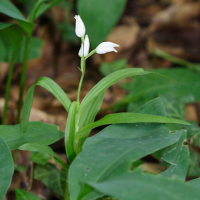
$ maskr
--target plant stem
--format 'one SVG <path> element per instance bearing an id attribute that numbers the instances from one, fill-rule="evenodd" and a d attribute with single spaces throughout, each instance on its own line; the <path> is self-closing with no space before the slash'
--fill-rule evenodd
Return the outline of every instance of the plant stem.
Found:
<path id="1" fill-rule="evenodd" d="M 4 109 L 3 113 L 2 124 L 5 124 L 6 122 L 7 112 L 8 104 L 10 89 L 12 77 L 14 65 L 15 60 L 17 51 L 13 51 L 11 57 L 11 61 L 10 63 L 8 77 L 6 86 L 5 101 Z"/>
<path id="2" fill-rule="evenodd" d="M 20 90 L 19 97 L 18 108 L 17 123 L 20 123 L 22 103 L 23 99 L 23 95 L 25 83 L 26 75 L 27 64 L 29 52 L 29 49 L 31 37 L 32 34 L 28 35 L 27 34 L 26 40 L 24 53 L 23 64 L 21 77 L 20 84 Z"/>
<path id="3" fill-rule="evenodd" d="M 81 78 L 79 84 L 77 98 L 77 102 L 80 103 L 80 93 L 82 85 L 83 80 L 85 73 L 85 60 L 84 56 L 82 57 L 81 58 L 81 71 L 82 73 Z"/>

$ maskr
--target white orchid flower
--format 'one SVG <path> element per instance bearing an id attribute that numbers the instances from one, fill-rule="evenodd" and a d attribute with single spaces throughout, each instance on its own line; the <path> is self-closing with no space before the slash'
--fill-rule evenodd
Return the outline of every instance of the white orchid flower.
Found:
<path id="1" fill-rule="evenodd" d="M 84 44 L 85 45 L 81 44 L 81 47 L 78 54 L 81 58 L 83 56 L 86 57 L 88 55 L 90 46 L 89 39 L 88 35 L 86 35 L 84 40 Z M 83 51 L 83 47 L 84 45 L 84 49 Z"/>
<path id="2" fill-rule="evenodd" d="M 117 51 L 114 47 L 118 47 L 120 46 L 116 44 L 111 42 L 103 42 L 99 44 L 96 49 L 96 53 L 101 54 L 103 54 L 114 51 L 114 52 L 118 52 Z"/>
<path id="3" fill-rule="evenodd" d="M 75 17 L 74 17 L 76 20 L 75 32 L 78 37 L 83 37 L 85 34 L 85 26 L 80 16 L 79 15 L 75 15 Z"/>

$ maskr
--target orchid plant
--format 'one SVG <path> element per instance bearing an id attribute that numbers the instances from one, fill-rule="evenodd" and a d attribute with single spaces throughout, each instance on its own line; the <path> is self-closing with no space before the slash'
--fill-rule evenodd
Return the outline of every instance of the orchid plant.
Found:
<path id="1" fill-rule="evenodd" d="M 97 46 L 97 48 L 89 53 L 90 44 L 88 35 L 85 35 L 86 30 L 83 22 L 80 16 L 76 14 L 76 35 L 81 38 L 81 46 L 78 54 L 81 58 L 80 70 L 82 74 L 78 88 L 77 101 L 71 101 L 63 90 L 52 79 L 45 77 L 39 78 L 35 84 L 28 90 L 23 107 L 22 116 L 22 123 L 14 126 L 0 126 L 0 145 L 3 150 L 0 155 L 0 174 L 4 177 L 0 179 L 0 200 L 4 197 L 11 181 L 14 169 L 12 158 L 10 150 L 17 149 L 48 154 L 53 157 L 62 168 L 59 174 L 56 178 L 58 190 L 55 191 L 61 198 L 74 200 L 105 199 L 118 199 L 122 200 L 135 198 L 136 199 L 158 200 L 159 199 L 189 199 L 194 200 L 199 198 L 199 191 L 195 187 L 193 182 L 187 185 L 184 182 L 187 171 L 187 165 L 185 161 L 189 156 L 189 152 L 188 148 L 184 143 L 186 136 L 186 130 L 172 130 L 164 125 L 167 124 L 180 124 L 188 126 L 188 122 L 172 118 L 166 117 L 164 105 L 160 98 L 153 99 L 134 112 L 109 114 L 99 120 L 94 122 L 96 116 L 101 106 L 105 91 L 109 87 L 120 80 L 129 76 L 136 76 L 149 74 L 152 72 L 147 72 L 140 68 L 129 68 L 116 71 L 110 74 L 97 83 L 81 101 L 80 96 L 81 88 L 86 68 L 86 60 L 95 53 L 102 54 L 113 51 L 118 52 L 115 48 L 120 46 L 111 42 L 103 42 Z M 35 86 L 40 86 L 46 89 L 54 95 L 61 103 L 68 113 L 65 133 L 59 130 L 56 126 L 39 122 L 28 122 L 33 100 Z M 158 151 L 163 160 L 168 164 L 169 168 L 158 176 L 143 173 L 138 167 L 138 160 L 147 155 Z M 56 154 L 48 145 L 55 142 L 64 137 L 66 153 L 68 161 L 65 161 Z M 15 189 L 17 200 L 26 199 L 38 200 L 39 198 L 23 190 Z M 114 124 L 107 127 L 93 137 L 87 138 L 93 128 L 109 124 Z M 50 180 L 44 182 L 47 186 L 51 179 L 45 176 L 45 180 Z M 181 193 L 176 192 L 181 189 Z M 36 171 L 39 166 L 37 164 Z"/>

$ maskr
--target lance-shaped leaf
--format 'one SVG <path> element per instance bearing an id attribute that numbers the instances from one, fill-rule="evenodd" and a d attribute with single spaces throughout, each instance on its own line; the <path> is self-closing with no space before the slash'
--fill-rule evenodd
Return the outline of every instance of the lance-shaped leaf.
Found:
<path id="1" fill-rule="evenodd" d="M 4 199 L 4 197 L 6 194 L 8 188 L 9 188 L 12 178 L 14 171 L 14 166 L 12 156 L 10 150 L 8 146 L 1 136 L 0 137 L 0 171 L 0 199 Z"/>
<path id="2" fill-rule="evenodd" d="M 27 21 L 19 10 L 8 0 L 1 0 L 0 4 L 1 4 L 0 8 L 0 12 L 12 18 L 16 19 L 27 33 L 27 34 L 31 34 L 32 30 L 34 26 L 34 24 Z"/>
<path id="3" fill-rule="evenodd" d="M 77 153 L 80 152 L 82 146 L 85 140 L 88 136 L 88 130 L 91 130 L 99 126 L 107 125 L 110 124 L 129 123 L 172 123 L 179 124 L 190 125 L 189 123 L 184 121 L 172 118 L 165 117 L 161 116 L 144 114 L 136 113 L 118 113 L 114 114 L 111 114 L 107 115 L 101 119 L 95 122 L 89 124 L 83 127 L 80 131 L 76 133 L 76 137 L 75 142 L 76 142 L 79 149 Z"/>
<path id="4" fill-rule="evenodd" d="M 94 120 L 101 106 L 103 100 L 104 94 L 104 92 L 102 92 L 102 93 L 91 101 L 91 103 L 86 106 L 83 111 L 79 116 L 77 113 L 76 118 L 76 132 L 77 132 L 86 125 L 90 123 L 94 122 Z M 80 151 L 79 150 L 79 146 L 76 145 L 78 145 L 75 140 L 74 143 L 74 147 L 76 152 Z M 88 128 L 88 131 L 85 131 L 85 135 L 89 135 L 90 131 Z"/>
<path id="5" fill-rule="evenodd" d="M 69 108 L 71 104 L 71 102 L 67 95 L 66 94 L 58 84 L 51 79 L 47 77 L 40 77 L 34 85 L 30 87 L 27 93 L 26 98 L 24 102 L 22 114 L 22 122 L 21 126 L 23 134 L 25 132 L 26 132 L 28 124 L 30 114 L 32 105 L 33 99 L 34 94 L 35 86 L 40 86 L 44 88 L 57 98 L 67 111 L 69 111 Z"/>
<path id="6" fill-rule="evenodd" d="M 35 195 L 28 192 L 27 191 L 15 188 L 16 199 L 19 200 L 42 200 L 36 196 Z"/>
<path id="7" fill-rule="evenodd" d="M 171 165 L 167 170 L 162 173 L 162 175 L 170 178 L 175 177 L 179 178 L 180 180 L 185 181 L 185 180 L 187 173 L 189 161 L 189 151 L 188 146 L 184 145 L 184 141 L 187 139 L 187 135 L 186 131 L 185 131 L 178 142 L 165 150 L 166 152 L 164 156 L 161 158 L 165 161 L 171 164 Z"/>
<path id="8" fill-rule="evenodd" d="M 46 153 L 54 157 L 55 161 L 61 165 L 65 170 L 68 170 L 68 166 L 67 165 L 53 150 L 48 146 L 42 145 L 43 144 L 33 143 L 27 143 L 19 147 L 20 150 L 23 150 L 35 152 L 41 152 Z"/>
<path id="9" fill-rule="evenodd" d="M 150 72 L 143 71 L 143 69 L 141 68 L 135 68 L 131 69 L 125 69 L 119 70 L 110 74 L 97 83 L 89 92 L 82 101 L 78 112 L 81 113 L 84 108 L 92 99 L 96 97 L 101 93 L 103 92 L 112 85 L 122 79 L 127 77 L 132 76 L 142 75 L 150 73 Z"/>
<path id="10" fill-rule="evenodd" d="M 20 124 L 14 125 L 1 125 L 0 128 L 0 135 L 5 141 L 11 150 L 19 148 L 22 145 L 28 143 L 37 143 L 41 144 L 46 145 L 52 144 L 60 139 L 65 135 L 62 131 L 59 131 L 58 126 L 52 125 L 53 124 L 48 124 L 41 122 L 31 121 L 33 122 L 29 122 L 28 127 L 26 134 L 23 134 L 21 130 L 21 126 Z"/>
<path id="11" fill-rule="evenodd" d="M 74 148 L 74 141 L 76 129 L 76 114 L 78 106 L 78 102 L 74 101 L 71 105 L 69 111 L 68 117 L 66 125 L 65 134 L 65 144 L 66 152 L 68 159 L 70 163 L 72 162 L 76 155 Z"/>

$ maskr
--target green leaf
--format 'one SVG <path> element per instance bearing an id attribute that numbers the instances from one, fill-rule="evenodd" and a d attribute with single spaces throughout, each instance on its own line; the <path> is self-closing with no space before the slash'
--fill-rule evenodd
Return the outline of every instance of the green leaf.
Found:
<path id="1" fill-rule="evenodd" d="M 48 161 L 52 159 L 52 156 L 47 153 L 39 152 L 31 152 L 30 159 L 32 161 L 38 164 L 45 165 Z"/>
<path id="2" fill-rule="evenodd" d="M 88 132 L 97 127 L 110 124 L 130 123 L 174 123 L 181 124 L 190 125 L 189 123 L 181 120 L 165 117 L 161 116 L 144 114 L 134 113 L 117 113 L 115 114 L 111 114 L 107 115 L 101 119 L 95 122 L 89 124 L 83 127 L 80 131 L 76 133 L 76 137 L 75 141 L 79 144 L 76 145 L 79 147 L 79 151 L 77 152 L 80 152 L 82 146 L 85 140 L 88 136 Z"/>
<path id="3" fill-rule="evenodd" d="M 34 177 L 35 179 L 40 181 L 56 194 L 57 194 L 62 197 L 64 197 L 65 191 L 65 186 L 67 177 L 66 176 L 66 171 L 64 170 L 59 171 L 55 166 L 51 164 L 46 164 L 48 165 L 37 165 L 37 167 L 35 169 Z"/>
<path id="4" fill-rule="evenodd" d="M 36 14 L 36 19 L 38 17 L 46 11 L 57 4 L 63 1 L 64 0 L 55 0 L 50 3 L 48 4 L 42 4 L 38 10 Z"/>
<path id="5" fill-rule="evenodd" d="M 14 171 L 14 166 L 12 156 L 9 148 L 6 143 L 0 135 L 0 137 L 0 171 L 0 199 L 4 199 L 4 197 L 6 194 L 7 190 L 9 187 L 11 183 L 12 178 Z"/>
<path id="6" fill-rule="evenodd" d="M 104 94 L 106 92 L 102 92 L 101 94 L 92 100 L 90 104 L 88 104 L 80 115 L 77 114 L 76 118 L 77 122 L 76 121 L 77 125 L 76 130 L 77 132 L 84 126 L 92 122 L 94 122 L 94 120 L 101 106 L 103 100 Z M 75 135 L 74 147 L 76 152 L 79 152 L 80 147 L 79 144 L 79 138 L 75 138 L 77 137 Z M 89 135 L 89 134 L 91 130 L 89 129 L 88 131 L 84 131 L 85 135 Z M 76 134 L 77 136 L 77 133 Z"/>
<path id="7" fill-rule="evenodd" d="M 191 186 L 176 180 L 163 178 L 163 177 L 135 172 L 131 173 L 127 173 L 124 175 L 116 177 L 110 180 L 99 183 L 94 183 L 88 182 L 89 185 L 93 187 L 98 191 L 106 195 L 113 196 L 120 200 L 133 200 L 133 196 L 137 200 L 143 199 L 150 200 L 188 200 L 188 199 L 195 200 L 199 200 L 199 190 Z"/>
<path id="8" fill-rule="evenodd" d="M 165 106 L 166 111 L 166 115 L 169 117 L 177 118 L 179 119 L 183 119 L 185 115 L 185 107 L 184 103 L 183 103 L 178 99 L 174 97 L 167 95 L 160 95 Z"/>
<path id="9" fill-rule="evenodd" d="M 173 69 L 158 69 L 151 71 L 153 72 L 170 77 L 176 80 L 176 82 L 173 81 L 169 79 L 168 80 L 158 76 L 155 77 L 152 73 L 144 77 L 142 76 L 134 77 L 134 78 L 130 83 L 124 84 L 123 83 L 123 88 L 130 90 L 130 92 L 125 98 L 122 102 L 118 103 L 118 105 L 122 105 L 127 104 L 130 102 L 136 102 L 140 100 L 141 100 L 141 98 L 147 101 L 160 95 L 167 95 L 172 96 L 178 99 L 185 104 L 200 101 L 200 93 L 197 91 L 200 91 L 200 75 L 197 73 L 191 72 L 193 71 L 186 69 L 177 68 Z"/>
<path id="10" fill-rule="evenodd" d="M 66 94 L 58 84 L 51 79 L 47 77 L 40 77 L 34 85 L 30 87 L 28 91 L 24 102 L 22 114 L 22 122 L 21 126 L 23 134 L 25 132 L 26 132 L 28 124 L 29 118 L 33 100 L 34 93 L 35 87 L 37 85 L 42 87 L 49 91 L 49 92 L 57 98 L 67 111 L 69 111 L 69 108 L 71 104 L 71 102 L 67 95 Z"/>
<path id="11" fill-rule="evenodd" d="M 117 139 L 121 138 L 123 139 L 127 139 L 132 138 L 130 139 L 136 138 L 147 135 L 151 135 L 152 134 L 156 131 L 162 131 L 163 127 L 163 124 L 147 123 L 143 124 L 139 123 L 141 124 L 121 124 L 108 126 L 99 133 L 94 136 L 96 137 L 90 137 L 90 139 L 86 140 L 84 144 L 84 147 L 95 144 L 104 139 L 109 138 Z M 161 116 L 165 116 L 165 110 L 164 105 L 161 99 L 161 98 L 158 97 L 148 102 L 133 112 L 135 113 L 148 114 Z M 150 131 L 145 131 L 148 130 Z"/>
<path id="12" fill-rule="evenodd" d="M 24 190 L 19 189 L 15 188 L 16 199 L 19 200 L 41 200 L 41 199 L 34 195 Z"/>
<path id="13" fill-rule="evenodd" d="M 165 161 L 171 164 L 171 166 L 164 172 L 161 174 L 163 175 L 170 178 L 175 177 L 179 178 L 180 180 L 185 181 L 185 180 L 187 173 L 189 161 L 189 151 L 188 146 L 186 146 L 185 147 L 184 142 L 187 138 L 187 134 L 186 131 L 185 131 L 178 142 L 170 147 L 166 150 L 168 152 L 161 158 Z"/>
<path id="14" fill-rule="evenodd" d="M 43 144 L 33 143 L 27 143 L 19 147 L 20 150 L 33 151 L 47 153 L 52 156 L 54 157 L 55 161 L 61 165 L 65 170 L 68 170 L 68 166 L 67 165 L 53 150 L 48 146 L 42 145 Z"/>
<path id="15" fill-rule="evenodd" d="M 70 168 L 69 173 L 69 187 L 72 200 L 77 199 L 77 196 L 81 190 L 80 182 L 101 182 L 111 174 L 113 170 L 116 170 L 120 164 L 130 161 L 133 162 L 141 158 L 158 150 L 166 147 L 176 142 L 180 137 L 183 131 L 177 131 L 176 134 L 169 134 L 169 129 L 168 131 L 163 128 L 162 131 L 156 131 L 151 135 L 141 137 L 133 139 L 106 139 L 92 145 L 84 147 L 83 149 L 76 158 L 73 162 Z M 133 135 L 133 131 L 131 134 L 129 131 L 129 138 Z"/>
<path id="16" fill-rule="evenodd" d="M 129 76 L 134 76 L 148 74 L 151 72 L 142 71 L 144 70 L 141 68 L 134 68 L 132 69 L 125 69 L 119 70 L 117 71 L 112 73 L 104 78 L 95 85 L 89 92 L 82 101 L 78 112 L 81 113 L 84 108 L 92 99 L 96 97 L 101 93 L 107 89 L 109 87 L 120 80 Z"/>
<path id="17" fill-rule="evenodd" d="M 76 114 L 78 107 L 78 102 L 74 101 L 71 105 L 70 107 L 68 116 L 66 125 L 65 134 L 65 144 L 66 152 L 68 159 L 70 163 L 72 162 L 76 155 L 74 147 L 74 141 L 76 129 Z"/>
<path id="18" fill-rule="evenodd" d="M 10 1 L 6 0 L 1 0 L 0 5 L 0 12 L 12 18 L 16 19 L 27 33 L 29 34 L 31 33 L 34 26 L 34 24 L 30 23 L 26 20 L 22 14 Z"/>
<path id="19" fill-rule="evenodd" d="M 200 178 L 196 178 L 196 179 L 191 180 L 187 182 L 186 183 L 186 184 L 191 185 L 200 190 Z"/>
<path id="20" fill-rule="evenodd" d="M 25 135 L 22 133 L 20 124 L 14 125 L 1 125 L 0 128 L 0 135 L 5 141 L 11 150 L 19 148 L 22 145 L 28 143 L 36 143 L 40 144 L 47 145 L 51 144 L 62 138 L 65 134 L 61 131 L 59 131 L 58 127 L 54 125 L 40 122 L 33 121 L 28 123 L 28 128 Z"/>
<path id="21" fill-rule="evenodd" d="M 77 5 L 78 9 L 78 13 L 79 13 L 86 27 L 87 34 L 88 34 L 93 48 L 96 48 L 97 45 L 104 40 L 109 33 L 116 24 L 120 18 L 121 15 L 124 10 L 127 0 L 117 0 L 113 1 L 101 0 L 102 1 L 96 0 L 79 0 Z"/>
<path id="22" fill-rule="evenodd" d="M 9 42 L 9 43 L 11 46 L 13 51 L 16 52 L 18 49 L 22 41 L 23 37 L 23 31 L 18 25 L 14 24 L 12 24 L 0 23 L 1 37 L 4 37 L 1 39 L 4 39 L 6 37 Z M 4 45 L 6 45 L 5 43 Z"/>
<path id="23" fill-rule="evenodd" d="M 127 66 L 127 60 L 125 59 L 120 59 L 116 61 L 111 63 L 102 63 L 100 67 L 100 72 L 105 76 L 106 76 L 118 70 L 123 69 Z"/>
<path id="24" fill-rule="evenodd" d="M 191 177 L 195 177 L 200 176 L 200 169 L 199 165 L 200 161 L 200 157 L 199 154 L 195 153 L 194 151 L 190 151 L 189 165 L 188 169 L 188 173 L 187 175 Z"/>

